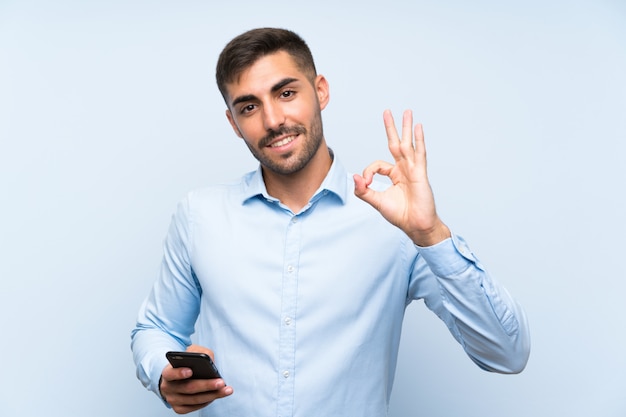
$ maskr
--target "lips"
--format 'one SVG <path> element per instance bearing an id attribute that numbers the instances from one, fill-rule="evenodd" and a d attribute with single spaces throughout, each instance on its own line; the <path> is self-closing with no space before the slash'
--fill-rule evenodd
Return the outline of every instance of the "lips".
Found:
<path id="1" fill-rule="evenodd" d="M 296 135 L 291 135 L 293 136 L 289 136 L 277 141 L 270 144 L 268 146 L 272 148 L 280 147 L 286 145 L 296 139 Z"/>
<path id="2" fill-rule="evenodd" d="M 284 146 L 295 140 L 298 135 L 306 133 L 306 127 L 299 125 L 293 126 L 284 126 L 277 130 L 269 132 L 259 143 L 259 147 L 266 147 L 275 148 L 279 147 Z"/>

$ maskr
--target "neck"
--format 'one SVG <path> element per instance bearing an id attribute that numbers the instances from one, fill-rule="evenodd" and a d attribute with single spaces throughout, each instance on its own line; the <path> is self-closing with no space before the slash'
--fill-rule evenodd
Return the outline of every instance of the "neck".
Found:
<path id="1" fill-rule="evenodd" d="M 328 173 L 332 163 L 332 159 L 329 148 L 323 142 L 313 158 L 303 169 L 295 173 L 287 175 L 278 174 L 268 170 L 263 167 L 263 176 L 268 194 L 280 200 L 282 204 L 286 205 L 292 212 L 297 213 L 308 203 L 313 195 L 319 188 Z"/>

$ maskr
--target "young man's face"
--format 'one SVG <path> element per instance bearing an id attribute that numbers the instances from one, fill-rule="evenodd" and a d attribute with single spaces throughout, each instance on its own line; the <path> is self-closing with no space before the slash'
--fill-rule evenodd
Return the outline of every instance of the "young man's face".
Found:
<path id="1" fill-rule="evenodd" d="M 318 150 L 323 140 L 321 111 L 329 101 L 328 84 L 323 76 L 317 76 L 312 84 L 304 73 L 300 71 L 288 53 L 281 51 L 259 59 L 249 68 L 243 72 L 237 81 L 227 85 L 228 108 L 226 115 L 237 135 L 243 138 L 251 152 L 264 168 L 281 175 L 288 175 L 299 171 L 305 167 Z"/>

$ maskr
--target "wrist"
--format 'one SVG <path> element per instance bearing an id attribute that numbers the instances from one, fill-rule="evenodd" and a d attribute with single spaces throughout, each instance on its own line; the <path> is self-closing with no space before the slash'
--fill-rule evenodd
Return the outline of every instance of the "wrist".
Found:
<path id="1" fill-rule="evenodd" d="M 162 374 L 159 379 L 158 386 L 158 391 L 161 398 L 164 402 L 169 404 L 165 396 L 161 390 L 161 386 L 163 378 Z"/>
<path id="2" fill-rule="evenodd" d="M 442 222 L 438 220 L 438 224 L 432 228 L 428 230 L 422 230 L 409 234 L 409 236 L 414 243 L 415 244 L 420 247 L 426 247 L 435 245 L 451 237 L 451 233 L 448 227 Z"/>

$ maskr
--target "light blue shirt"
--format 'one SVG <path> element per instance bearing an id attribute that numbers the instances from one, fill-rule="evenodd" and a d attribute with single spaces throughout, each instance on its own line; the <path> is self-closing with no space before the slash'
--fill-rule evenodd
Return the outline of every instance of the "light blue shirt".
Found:
<path id="1" fill-rule="evenodd" d="M 267 194 L 260 169 L 233 183 L 214 186 L 191 192 L 179 205 L 166 238 L 162 266 L 156 283 L 140 310 L 137 325 L 132 334 L 132 348 L 138 376 L 144 385 L 156 393 L 167 350 L 185 350 L 195 329 L 194 342 L 215 350 L 215 362 L 227 384 L 233 387 L 235 393 L 204 408 L 201 416 L 283 416 L 366 416 L 379 417 L 387 415 L 405 309 L 412 300 L 422 299 L 443 321 L 468 355 L 483 369 L 505 373 L 521 372 L 529 356 L 529 334 L 523 310 L 496 281 L 492 280 L 461 238 L 455 236 L 431 247 L 420 248 L 368 204 L 355 197 L 353 180 L 336 158 L 326 179 L 307 205 L 297 214 Z"/>

